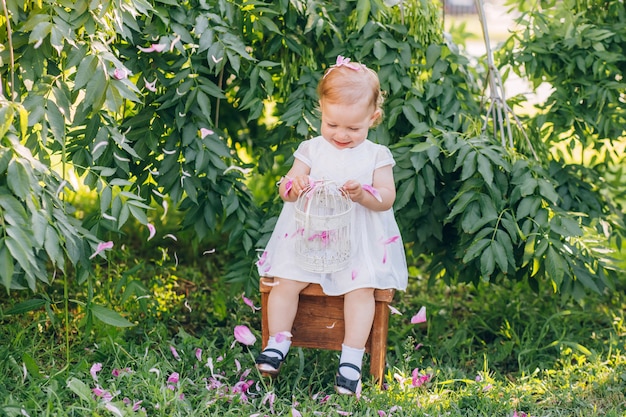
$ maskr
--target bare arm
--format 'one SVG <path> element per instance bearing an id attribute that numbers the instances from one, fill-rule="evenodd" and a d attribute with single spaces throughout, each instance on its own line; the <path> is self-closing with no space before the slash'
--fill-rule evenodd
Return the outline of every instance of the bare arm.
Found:
<path id="1" fill-rule="evenodd" d="M 352 201 L 356 202 L 373 211 L 384 211 L 390 209 L 393 205 L 396 196 L 396 192 L 394 179 L 392 165 L 386 165 L 375 170 L 373 176 L 373 180 L 372 187 L 376 190 L 372 193 L 364 189 L 362 184 L 354 180 L 350 180 L 345 183 L 342 188 L 347 192 Z M 381 201 L 380 202 L 374 194 L 378 195 Z"/>
<path id="2" fill-rule="evenodd" d="M 279 190 L 280 197 L 285 201 L 292 202 L 296 201 L 301 192 L 309 185 L 309 179 L 310 167 L 298 159 L 296 158 L 293 165 L 287 174 L 280 183 Z"/>

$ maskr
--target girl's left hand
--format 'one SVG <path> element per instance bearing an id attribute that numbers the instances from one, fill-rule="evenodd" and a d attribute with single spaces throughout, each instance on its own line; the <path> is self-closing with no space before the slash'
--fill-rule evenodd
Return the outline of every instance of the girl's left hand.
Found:
<path id="1" fill-rule="evenodd" d="M 359 203 L 363 199 L 363 195 L 364 191 L 362 187 L 361 183 L 354 180 L 349 180 L 341 187 L 348 195 L 350 199 L 354 202 Z"/>

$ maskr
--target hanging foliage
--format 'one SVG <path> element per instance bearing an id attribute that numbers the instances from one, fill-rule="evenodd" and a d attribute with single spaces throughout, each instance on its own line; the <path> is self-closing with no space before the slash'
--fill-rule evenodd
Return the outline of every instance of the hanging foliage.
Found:
<path id="1" fill-rule="evenodd" d="M 582 179 L 566 162 L 528 160 L 520 143 L 511 151 L 483 136 L 478 129 L 482 122 L 479 73 L 443 38 L 439 4 L 430 1 L 385 3 L 373 0 L 324 1 L 219 1 L 127 0 L 116 2 L 5 1 L 0 26 L 0 73 L 2 89 L 0 112 L 0 258 L 3 283 L 7 288 L 31 287 L 45 282 L 48 268 L 66 268 L 69 261 L 82 281 L 91 271 L 90 263 L 107 253 L 98 250 L 98 243 L 116 241 L 130 218 L 146 226 L 161 215 L 165 203 L 182 214 L 181 229 L 196 241 L 220 241 L 229 264 L 223 278 L 255 286 L 255 247 L 262 246 L 280 209 L 272 185 L 283 173 L 297 143 L 318 131 L 316 85 L 324 69 L 341 53 L 378 71 L 387 96 L 384 122 L 372 132 L 371 139 L 390 146 L 396 158 L 397 212 L 410 253 L 428 256 L 431 277 L 475 282 L 526 278 L 533 286 L 545 282 L 569 296 L 610 286 L 610 264 L 600 252 L 607 240 L 599 229 L 620 230 L 606 195 Z M 70 199 L 74 182 L 96 191 L 93 214 L 82 219 L 74 215 Z"/>

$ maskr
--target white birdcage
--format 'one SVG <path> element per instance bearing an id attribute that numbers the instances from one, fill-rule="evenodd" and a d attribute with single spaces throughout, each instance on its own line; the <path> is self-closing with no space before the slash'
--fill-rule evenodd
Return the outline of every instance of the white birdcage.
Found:
<path id="1" fill-rule="evenodd" d="M 305 270 L 320 273 L 328 273 L 345 269 L 349 264 L 351 252 L 350 233 L 352 202 L 346 192 L 331 181 L 323 180 L 314 182 L 300 194 L 295 204 L 297 232 L 296 254 L 299 265 Z"/>

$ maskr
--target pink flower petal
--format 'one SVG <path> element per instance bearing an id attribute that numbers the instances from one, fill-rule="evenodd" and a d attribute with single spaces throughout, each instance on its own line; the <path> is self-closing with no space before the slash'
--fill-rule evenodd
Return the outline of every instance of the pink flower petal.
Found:
<path id="1" fill-rule="evenodd" d="M 351 278 L 353 281 L 357 278 L 358 272 L 356 269 L 354 270 L 352 270 L 351 277 Z"/>
<path id="2" fill-rule="evenodd" d="M 260 310 L 260 307 L 256 307 L 250 299 L 244 296 L 246 295 L 242 294 L 242 298 L 245 304 L 252 308 L 253 312 L 254 311 Z"/>
<path id="3" fill-rule="evenodd" d="M 154 225 L 148 222 L 147 227 L 149 231 L 149 235 L 147 239 L 147 241 L 151 240 L 155 235 L 156 234 L 156 230 Z"/>
<path id="4" fill-rule="evenodd" d="M 399 310 L 394 307 L 390 305 L 388 305 L 389 309 L 390 309 L 392 314 L 401 315 L 403 314 L 399 311 Z"/>
<path id="5" fill-rule="evenodd" d="M 382 198 L 379 192 L 375 188 L 368 184 L 363 184 L 362 187 L 365 191 L 369 192 L 376 200 L 382 203 Z"/>
<path id="6" fill-rule="evenodd" d="M 280 343 L 288 339 L 293 337 L 293 335 L 288 331 L 281 331 L 275 335 L 275 338 L 276 342 Z"/>
<path id="7" fill-rule="evenodd" d="M 256 337 L 252 333 L 248 327 L 244 325 L 237 325 L 234 329 L 234 337 L 238 342 L 248 346 L 253 345 L 256 341 Z"/>
<path id="8" fill-rule="evenodd" d="M 258 260 L 256 264 L 259 267 L 264 265 L 266 261 L 267 255 L 267 251 L 264 251 L 261 256 Z"/>
<path id="9" fill-rule="evenodd" d="M 393 243 L 397 241 L 401 237 L 398 235 L 394 235 L 396 236 L 393 236 L 384 241 L 383 244 L 385 244 L 385 245 Z"/>
<path id="10" fill-rule="evenodd" d="M 181 359 L 175 347 L 171 346 L 170 345 L 170 350 L 172 354 L 176 360 L 181 360 Z"/>
<path id="11" fill-rule="evenodd" d="M 96 251 L 91 255 L 89 259 L 93 258 L 105 250 L 111 249 L 114 245 L 115 244 L 111 241 L 107 241 L 109 242 L 100 242 L 97 246 Z"/>
<path id="12" fill-rule="evenodd" d="M 412 373 L 412 387 L 418 387 L 429 381 L 431 377 L 431 375 L 427 374 L 420 374 L 418 368 L 415 368 Z"/>
<path id="13" fill-rule="evenodd" d="M 291 412 L 291 416 L 294 417 L 302 417 L 302 414 L 294 407 L 292 407 Z"/>
<path id="14" fill-rule="evenodd" d="M 132 371 L 130 368 L 126 367 L 127 368 L 119 369 L 117 368 L 113 369 L 112 374 L 113 376 L 118 377 L 124 373 L 132 373 Z"/>
<path id="15" fill-rule="evenodd" d="M 98 386 L 96 386 L 96 387 L 92 389 L 92 391 L 96 397 L 102 398 L 105 401 L 110 401 L 113 397 L 113 396 L 110 392 L 105 390 Z"/>
<path id="16" fill-rule="evenodd" d="M 104 407 L 114 415 L 116 416 L 123 417 L 124 415 L 120 409 L 114 404 L 110 402 L 107 402 Z"/>
<path id="17" fill-rule="evenodd" d="M 200 135 L 202 139 L 208 135 L 210 135 L 214 134 L 214 131 L 210 129 L 206 128 L 201 128 L 200 131 Z"/>
<path id="18" fill-rule="evenodd" d="M 152 92 L 156 92 L 157 91 L 156 86 L 157 79 L 155 78 L 156 79 L 152 82 L 146 81 L 148 80 L 144 78 L 144 84 L 146 89 Z"/>
<path id="19" fill-rule="evenodd" d="M 286 199 L 293 185 L 293 179 L 288 179 L 286 183 L 285 182 L 285 187 L 283 196 L 284 196 Z"/>
<path id="20" fill-rule="evenodd" d="M 101 371 L 102 369 L 102 363 L 95 363 L 91 366 L 90 371 L 90 373 L 94 381 L 98 381 L 98 378 L 97 373 Z"/>
<path id="21" fill-rule="evenodd" d="M 132 409 L 133 411 L 137 411 L 142 407 L 140 407 L 143 401 L 144 400 L 140 400 L 133 403 Z"/>
<path id="22" fill-rule="evenodd" d="M 169 377 L 168 376 L 167 383 L 171 384 L 175 384 L 179 382 L 179 374 L 176 372 L 173 372 Z"/>
<path id="23" fill-rule="evenodd" d="M 427 321 L 426 314 L 426 307 L 422 306 L 416 315 L 415 315 L 411 318 L 411 322 L 412 324 L 416 324 L 423 323 Z"/>
<path id="24" fill-rule="evenodd" d="M 127 77 L 127 73 L 125 69 L 120 68 L 116 68 L 113 73 L 113 78 L 117 80 L 121 80 L 126 78 Z"/>
<path id="25" fill-rule="evenodd" d="M 198 348 L 197 348 L 195 352 L 195 355 L 198 361 L 202 361 L 202 349 Z"/>
<path id="26" fill-rule="evenodd" d="M 151 44 L 151 46 L 147 48 L 138 46 L 137 48 L 142 51 L 145 52 L 149 53 L 150 52 L 161 52 L 166 49 L 166 45 L 160 44 Z"/>

